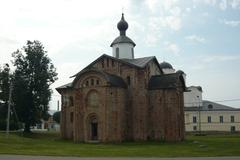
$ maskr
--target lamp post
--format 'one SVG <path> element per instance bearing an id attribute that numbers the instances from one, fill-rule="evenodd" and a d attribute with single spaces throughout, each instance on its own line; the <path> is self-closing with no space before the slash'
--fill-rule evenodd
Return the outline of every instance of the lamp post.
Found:
<path id="1" fill-rule="evenodd" d="M 12 81 L 10 80 L 9 95 L 8 105 L 7 118 L 6 134 L 7 139 L 9 135 L 10 118 L 10 114 L 12 99 L 12 92 L 13 88 Z"/>

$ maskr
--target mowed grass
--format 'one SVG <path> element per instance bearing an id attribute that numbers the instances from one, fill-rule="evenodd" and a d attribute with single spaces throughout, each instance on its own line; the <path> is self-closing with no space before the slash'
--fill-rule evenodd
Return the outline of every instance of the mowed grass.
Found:
<path id="1" fill-rule="evenodd" d="M 126 142 L 115 144 L 97 144 L 75 143 L 69 140 L 61 140 L 58 133 L 47 132 L 45 133 L 35 133 L 31 135 L 25 136 L 18 134 L 14 133 L 10 134 L 9 138 L 7 139 L 4 133 L 0 133 L 0 154 L 10 154 L 33 155 L 40 155 L 63 156 L 70 156 L 93 157 L 182 157 L 205 156 L 240 156 L 240 135 L 219 135 L 197 136 L 191 135 L 186 137 L 185 141 L 176 143 L 162 142 Z"/>

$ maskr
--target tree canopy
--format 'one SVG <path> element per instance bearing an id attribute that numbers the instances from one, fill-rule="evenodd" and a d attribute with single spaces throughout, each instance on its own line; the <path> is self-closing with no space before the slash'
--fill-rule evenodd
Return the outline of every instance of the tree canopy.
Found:
<path id="1" fill-rule="evenodd" d="M 58 111 L 54 113 L 53 116 L 53 120 L 58 123 L 60 123 L 60 116 L 61 112 L 59 111 Z"/>
<path id="2" fill-rule="evenodd" d="M 27 41 L 27 43 L 22 49 L 18 50 L 12 54 L 14 59 L 13 64 L 16 67 L 13 78 L 13 101 L 19 117 L 19 120 L 25 124 L 24 132 L 30 132 L 30 126 L 34 125 L 40 121 L 47 113 L 48 109 L 48 105 L 50 100 L 52 91 L 49 86 L 57 80 L 57 76 L 56 69 L 47 55 L 42 44 L 38 41 Z"/>
<path id="3" fill-rule="evenodd" d="M 4 64 L 3 67 L 0 67 L 0 129 L 6 129 L 6 123 L 7 109 L 8 105 L 9 89 L 9 80 L 11 75 L 10 74 L 10 69 L 8 64 Z"/>

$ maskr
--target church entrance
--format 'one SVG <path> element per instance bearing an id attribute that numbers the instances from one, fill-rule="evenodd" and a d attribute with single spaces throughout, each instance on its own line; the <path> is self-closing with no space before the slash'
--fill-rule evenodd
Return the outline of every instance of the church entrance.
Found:
<path id="1" fill-rule="evenodd" d="M 98 140 L 98 123 L 96 122 L 92 122 L 91 125 L 91 140 Z"/>
<path id="2" fill-rule="evenodd" d="M 98 120 L 96 116 L 97 115 L 91 115 L 89 118 L 87 124 L 88 122 L 88 140 L 93 141 L 98 141 L 99 139 L 99 125 Z"/>

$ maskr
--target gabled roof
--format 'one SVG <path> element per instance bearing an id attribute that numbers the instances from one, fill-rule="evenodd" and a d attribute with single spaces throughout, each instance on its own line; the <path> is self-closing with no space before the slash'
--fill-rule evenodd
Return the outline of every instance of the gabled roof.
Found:
<path id="1" fill-rule="evenodd" d="M 148 63 L 153 60 L 157 65 L 161 72 L 162 72 L 162 71 L 157 60 L 155 56 L 145 57 L 133 59 L 120 59 L 104 54 L 102 55 L 94 61 L 91 63 L 86 67 L 76 74 L 70 77 L 74 77 L 76 76 L 82 71 L 88 68 L 89 68 L 100 60 L 104 58 L 107 58 L 112 59 L 118 62 L 134 67 L 142 69 L 145 68 Z"/>
<path id="2" fill-rule="evenodd" d="M 171 74 L 155 75 L 150 78 L 149 82 L 148 87 L 150 90 L 157 89 L 170 89 L 170 88 L 174 89 L 180 87 L 183 87 L 185 91 L 185 88 L 186 90 L 184 80 L 181 74 L 177 73 L 173 73 Z M 179 83 L 178 82 L 180 78 L 180 82 L 181 81 L 183 85 L 181 86 L 179 86 Z"/>
<path id="3" fill-rule="evenodd" d="M 151 57 L 145 57 L 133 59 L 121 59 L 124 61 L 130 64 L 134 65 L 138 67 L 143 68 L 152 60 L 156 57 L 153 56 L 149 56 Z"/>
<path id="4" fill-rule="evenodd" d="M 92 72 L 96 72 L 102 75 L 111 86 L 118 87 L 126 88 L 127 86 L 123 79 L 121 77 L 114 75 L 110 74 L 106 72 L 95 69 L 84 69 L 86 70 L 82 70 L 77 76 L 81 76 L 82 74 Z M 70 83 L 64 85 L 57 88 L 55 89 L 58 91 L 65 89 L 72 88 L 77 80 L 78 77 L 77 77 L 72 81 L 74 82 Z"/>
<path id="5" fill-rule="evenodd" d="M 199 109 L 202 111 L 240 111 L 240 108 L 235 108 L 220 104 L 215 102 L 204 100 L 203 101 L 203 106 L 200 106 L 200 108 L 198 107 L 185 107 L 185 109 L 183 110 L 188 111 L 199 111 Z"/>
<path id="6" fill-rule="evenodd" d="M 58 90 L 61 89 L 59 90 L 64 89 L 71 88 L 72 87 L 72 83 L 68 83 L 66 84 L 56 88 L 56 90 Z"/>

